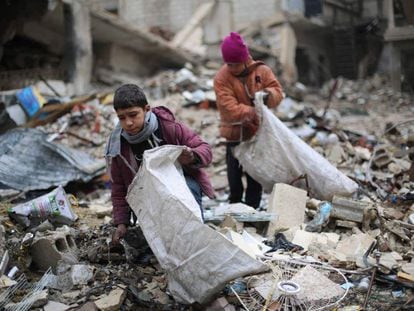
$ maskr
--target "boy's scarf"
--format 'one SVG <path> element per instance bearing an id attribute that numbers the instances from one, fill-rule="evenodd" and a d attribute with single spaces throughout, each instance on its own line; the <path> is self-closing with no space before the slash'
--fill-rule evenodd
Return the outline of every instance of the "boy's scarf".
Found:
<path id="1" fill-rule="evenodd" d="M 140 132 L 134 135 L 129 134 L 123 130 L 122 129 L 121 135 L 131 144 L 138 144 L 149 139 L 152 134 L 158 129 L 158 121 L 156 116 L 153 112 L 149 111 L 145 113 L 145 116 L 144 125 Z"/>

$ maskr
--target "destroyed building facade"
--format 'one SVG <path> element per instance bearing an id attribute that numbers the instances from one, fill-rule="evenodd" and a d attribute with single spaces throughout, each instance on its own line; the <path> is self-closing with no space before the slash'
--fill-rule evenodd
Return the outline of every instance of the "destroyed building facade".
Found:
<path id="1" fill-rule="evenodd" d="M 227 1 L 174 0 L 136 1 L 127 0 L 37 1 L 18 0 L 9 5 L 4 4 L 4 15 L 1 39 L 2 49 L 0 67 L 3 90 L 12 79 L 14 84 L 34 79 L 40 74 L 46 78 L 64 79 L 72 82 L 76 94 L 84 93 L 93 74 L 107 75 L 109 70 L 143 76 L 151 74 L 163 67 L 178 67 L 188 62 L 195 62 L 194 53 L 200 57 L 219 60 L 219 41 L 230 31 L 237 30 L 248 37 L 252 55 L 265 60 L 275 68 L 280 68 L 281 80 L 287 83 L 301 82 L 307 85 L 319 86 L 328 79 L 339 76 L 351 79 L 364 78 L 377 72 L 389 74 L 395 90 L 412 89 L 413 73 L 412 55 L 414 7 L 408 0 L 355 0 L 349 1 L 323 0 L 260 0 L 255 3 L 256 11 L 249 0 Z M 16 51 L 31 51 L 30 55 L 16 57 Z"/>

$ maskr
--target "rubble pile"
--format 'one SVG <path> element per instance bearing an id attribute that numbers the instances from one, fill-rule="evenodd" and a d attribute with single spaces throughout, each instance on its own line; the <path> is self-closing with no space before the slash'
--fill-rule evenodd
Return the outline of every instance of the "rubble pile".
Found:
<path id="1" fill-rule="evenodd" d="M 251 257 L 268 265 L 271 272 L 276 269 L 271 263 L 279 262 L 277 273 L 242 276 L 227 283 L 204 304 L 195 303 L 190 306 L 178 303 L 169 289 L 166 271 L 160 265 L 161 260 L 154 255 L 139 227 L 133 227 L 119 246 L 111 243 L 112 227 L 109 176 L 90 172 L 86 183 L 76 175 L 68 181 L 66 196 L 76 220 L 62 221 L 59 209 L 47 215 L 32 209 L 18 222 L 11 211 L 23 201 L 30 201 L 48 192 L 48 187 L 31 188 L 28 192 L 9 188 L 6 179 L 1 181 L 0 198 L 1 223 L 0 230 L 0 308 L 19 308 L 24 304 L 39 310 L 135 310 L 140 309 L 163 310 L 238 310 L 248 305 L 254 310 L 265 305 L 272 310 L 279 310 L 276 301 L 285 295 L 272 298 L 268 288 L 278 287 L 275 275 L 291 269 L 290 279 L 284 280 L 293 286 L 297 283 L 308 289 L 297 296 L 303 300 L 337 299 L 338 310 L 359 310 L 358 306 L 372 310 L 409 309 L 413 307 L 414 271 L 414 148 L 413 97 L 406 94 L 392 92 L 384 78 L 377 76 L 363 82 L 340 79 L 333 90 L 334 81 L 329 82 L 319 91 L 298 84 L 294 97 L 290 91 L 275 113 L 286 126 L 359 186 L 351 198 L 336 194 L 331 200 L 318 200 L 313 189 L 307 186 L 307 175 L 293 176 L 290 184 L 276 183 L 272 192 L 265 195 L 258 211 L 241 204 L 227 204 L 227 186 L 224 142 L 219 136 L 219 120 L 212 83 L 217 68 L 210 63 L 209 68 L 188 66 L 178 71 L 165 71 L 142 83 L 152 106 L 165 105 L 213 147 L 213 165 L 207 169 L 217 194 L 217 199 L 204 199 L 206 226 L 218 232 Z M 46 108 L 75 102 L 73 98 L 42 93 L 47 103 L 36 108 L 42 124 L 35 129 L 45 133 L 47 142 L 86 154 L 95 162 L 102 161 L 105 142 L 118 119 L 111 106 L 114 87 L 112 91 L 79 100 L 60 115 L 47 119 L 59 107 Z M 11 92 L 2 97 L 9 117 L 19 126 L 33 125 L 30 120 L 19 121 L 17 110 L 9 108 L 17 104 Z M 59 200 L 50 200 L 51 209 L 59 205 Z M 198 267 L 202 278 L 209 267 Z M 301 263 L 301 268 L 290 268 L 296 261 Z M 251 293 L 261 293 L 260 299 Z M 7 128 L 6 134 L 16 130 Z M 290 263 L 285 267 L 281 261 Z"/>

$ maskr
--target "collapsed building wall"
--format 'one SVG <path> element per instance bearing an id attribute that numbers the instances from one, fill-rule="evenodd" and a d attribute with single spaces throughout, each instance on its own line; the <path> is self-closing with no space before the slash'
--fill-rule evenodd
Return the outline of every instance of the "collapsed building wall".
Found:
<path id="1" fill-rule="evenodd" d="M 414 92 L 414 63 L 413 59 L 414 51 L 414 5 L 412 1 L 399 1 L 397 5 L 392 0 L 386 0 L 384 7 L 385 13 L 388 21 L 387 28 L 384 36 L 385 42 L 385 48 L 382 57 L 382 65 L 381 69 L 389 73 L 392 84 L 394 90 L 398 91 L 402 90 L 410 92 Z"/>
<path id="2" fill-rule="evenodd" d="M 20 0 L 14 1 L 0 1 L 0 88 L 18 87 L 19 78 L 23 80 L 30 80 L 33 74 L 45 74 L 50 71 L 59 60 L 52 57 L 50 63 L 45 56 L 46 50 L 44 46 L 20 36 L 19 31 L 23 23 L 41 19 L 48 9 L 48 0 L 37 1 Z"/>
<path id="3" fill-rule="evenodd" d="M 204 0 L 155 0 L 151 1 L 141 0 L 119 0 L 118 14 L 121 20 L 124 20 L 142 29 L 149 29 L 153 27 L 161 27 L 169 30 L 175 33 L 181 29 L 191 17 L 193 13 Z"/>
<path id="4" fill-rule="evenodd" d="M 118 72 L 127 72 L 136 76 L 149 75 L 162 68 L 181 67 L 187 62 L 194 62 L 193 58 L 179 49 L 170 45 L 164 40 L 127 22 L 120 20 L 117 15 L 108 11 L 118 11 L 112 0 L 100 4 L 93 1 L 72 1 L 66 0 L 61 2 L 53 2 L 57 5 L 47 8 L 48 1 L 42 15 L 35 20 L 17 16 L 10 21 L 10 31 L 5 25 L 4 38 L 18 38 L 10 46 L 20 48 L 20 52 L 9 48 L 7 55 L 11 55 L 12 61 L 7 60 L 9 65 L 28 52 L 31 56 L 29 46 L 33 45 L 39 50 L 42 58 L 50 61 L 43 61 L 45 68 L 33 68 L 27 62 L 16 68 L 7 68 L 19 70 L 13 77 L 10 72 L 5 72 L 4 67 L 0 75 L 8 84 L 1 88 L 6 89 L 23 87 L 38 80 L 40 75 L 46 79 L 55 79 L 64 80 L 71 83 L 73 94 L 82 94 L 86 92 L 92 75 L 92 65 Z"/>

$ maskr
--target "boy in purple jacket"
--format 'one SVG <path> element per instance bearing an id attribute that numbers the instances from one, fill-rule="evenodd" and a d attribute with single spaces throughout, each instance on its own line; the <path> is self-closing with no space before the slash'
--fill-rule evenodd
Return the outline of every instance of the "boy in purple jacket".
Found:
<path id="1" fill-rule="evenodd" d="M 119 122 L 111 134 L 106 149 L 106 157 L 110 170 L 112 187 L 111 192 L 113 208 L 113 221 L 117 227 L 112 239 L 115 244 L 127 233 L 127 228 L 130 223 L 131 210 L 126 200 L 127 191 L 142 161 L 144 151 L 165 144 L 186 146 L 178 160 L 183 168 L 185 178 L 188 186 L 201 208 L 201 197 L 203 193 L 211 198 L 214 197 L 214 191 L 206 172 L 201 168 L 210 164 L 212 157 L 211 147 L 205 142 L 193 131 L 182 123 L 176 121 L 172 112 L 165 107 L 150 108 L 145 95 L 141 88 L 132 84 L 125 84 L 116 90 L 113 103 L 114 108 L 119 118 Z"/>

